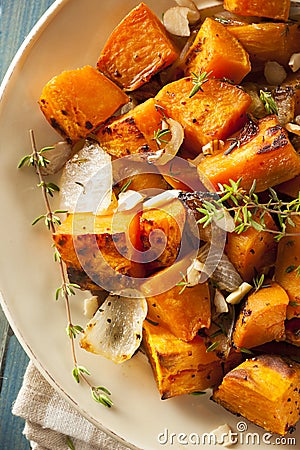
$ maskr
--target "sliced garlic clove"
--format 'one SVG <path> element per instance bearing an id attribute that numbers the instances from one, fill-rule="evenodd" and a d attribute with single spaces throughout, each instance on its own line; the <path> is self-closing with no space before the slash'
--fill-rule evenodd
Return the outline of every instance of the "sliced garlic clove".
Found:
<path id="1" fill-rule="evenodd" d="M 279 62 L 273 61 L 267 61 L 264 68 L 264 75 L 267 81 L 270 85 L 279 85 L 283 83 L 287 76 L 287 74 L 283 66 L 278 63 Z"/>
<path id="2" fill-rule="evenodd" d="M 121 192 L 119 195 L 117 212 L 123 211 L 128 211 L 134 208 L 143 202 L 144 196 L 139 193 L 139 192 L 131 190 L 129 190 L 125 192 Z"/>
<path id="3" fill-rule="evenodd" d="M 235 440 L 231 439 L 232 431 L 232 430 L 228 424 L 224 424 L 213 430 L 209 433 L 216 437 L 216 443 L 225 447 L 229 447 L 236 443 Z"/>
<path id="4" fill-rule="evenodd" d="M 239 304 L 245 296 L 253 287 L 253 286 L 246 282 L 243 282 L 237 289 L 229 294 L 226 298 L 227 303 L 232 304 Z"/>
<path id="5" fill-rule="evenodd" d="M 224 208 L 219 210 L 218 211 L 213 220 L 216 225 L 221 229 L 227 232 L 231 233 L 234 231 L 235 227 L 235 223 L 229 212 Z"/>
<path id="6" fill-rule="evenodd" d="M 116 363 L 121 363 L 131 358 L 141 344 L 142 336 L 142 328 L 143 322 L 147 314 L 147 303 L 145 298 L 138 291 L 131 289 L 122 291 L 122 295 L 109 295 L 93 317 L 86 326 L 80 342 L 81 347 L 88 351 L 105 357 Z"/>
<path id="7" fill-rule="evenodd" d="M 173 189 L 171 190 L 167 190 L 145 201 L 143 205 L 144 209 L 151 208 L 159 208 L 161 207 L 170 201 L 175 199 L 178 198 L 179 194 L 181 191 Z"/>
<path id="8" fill-rule="evenodd" d="M 291 57 L 288 64 L 292 71 L 295 72 L 299 70 L 300 68 L 300 53 L 294 53 Z"/>
<path id="9" fill-rule="evenodd" d="M 300 126 L 297 124 L 291 123 L 287 123 L 285 126 L 286 130 L 299 136 L 300 136 Z"/>
<path id="10" fill-rule="evenodd" d="M 224 296 L 220 290 L 216 289 L 214 297 L 214 303 L 216 310 L 216 312 L 217 314 L 228 313 L 229 309 L 228 307 L 228 303 L 226 301 Z"/>
<path id="11" fill-rule="evenodd" d="M 188 16 L 190 9 L 185 7 L 176 6 L 167 10 L 164 14 L 163 23 L 168 32 L 174 35 L 179 36 L 185 37 L 190 36 L 190 32 Z"/>
<path id="12" fill-rule="evenodd" d="M 188 14 L 188 19 L 190 24 L 193 24 L 200 20 L 200 13 L 195 4 L 192 0 L 175 0 L 178 5 L 179 6 L 188 8 L 190 10 Z"/>

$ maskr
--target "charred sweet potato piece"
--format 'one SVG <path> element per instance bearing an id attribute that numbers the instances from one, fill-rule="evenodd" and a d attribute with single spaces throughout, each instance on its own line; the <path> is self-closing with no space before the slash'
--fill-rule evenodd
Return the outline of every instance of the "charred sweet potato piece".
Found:
<path id="1" fill-rule="evenodd" d="M 298 176 L 290 180 L 280 184 L 276 186 L 276 191 L 287 195 L 293 198 L 297 198 L 299 196 L 300 188 L 300 176 Z"/>
<path id="2" fill-rule="evenodd" d="M 187 54 L 185 61 L 185 75 L 187 76 L 193 73 L 206 72 L 212 71 L 211 77 L 220 78 L 226 78 L 231 80 L 235 83 L 240 83 L 245 76 L 250 72 L 251 66 L 248 54 L 237 39 L 231 33 L 227 31 L 226 27 L 220 23 L 208 17 L 203 23 L 192 45 Z"/>
<path id="3" fill-rule="evenodd" d="M 228 26 L 227 29 L 232 35 L 239 40 L 241 44 L 249 54 L 250 60 L 253 68 L 262 69 L 266 61 L 275 61 L 287 67 L 292 54 L 300 51 L 300 43 L 299 45 L 300 32 L 298 24 L 274 23 L 268 22 L 266 23 L 251 24 Z"/>
<path id="4" fill-rule="evenodd" d="M 142 213 L 140 220 L 140 237 L 143 249 L 145 253 L 145 263 L 147 267 L 147 272 L 152 272 L 157 269 L 170 266 L 176 261 L 181 244 L 182 233 L 185 221 L 185 208 L 179 200 L 175 199 L 159 207 L 159 209 L 153 208 L 145 209 Z"/>
<path id="5" fill-rule="evenodd" d="M 290 142 L 286 130 L 281 127 L 276 116 L 268 116 L 256 122 L 250 120 L 237 138 L 237 144 L 233 149 L 231 141 L 227 142 L 223 151 L 207 157 L 200 161 L 198 168 L 199 175 L 205 185 L 207 179 L 217 189 L 218 183 L 225 184 L 229 184 L 230 179 L 236 181 L 241 178 L 241 186 L 246 189 L 250 189 L 255 178 L 256 183 L 256 191 L 260 192 L 270 187 L 291 179 L 300 174 L 300 157 L 296 152 Z"/>
<path id="6" fill-rule="evenodd" d="M 136 192 L 143 191 L 147 196 L 147 192 L 153 192 L 154 190 L 158 192 L 163 190 L 167 190 L 169 187 L 163 176 L 158 173 L 142 173 L 140 174 L 136 174 L 124 179 L 118 183 L 118 191 L 122 191 L 127 185 L 130 190 L 138 191 Z"/>
<path id="7" fill-rule="evenodd" d="M 132 110 L 122 116 L 112 120 L 108 123 L 101 127 L 97 134 L 101 147 L 113 157 L 118 158 L 132 154 L 149 152 L 150 151 L 157 151 L 158 147 L 154 139 L 154 132 L 161 129 L 161 125 L 163 116 L 156 107 L 157 102 L 152 98 L 137 106 Z"/>
<path id="8" fill-rule="evenodd" d="M 300 234 L 297 236 L 285 236 L 279 241 L 277 257 L 275 268 L 275 279 L 286 291 L 290 299 L 290 303 L 287 309 L 287 318 L 291 319 L 295 317 L 300 317 L 300 241 Z M 300 217 L 294 215 L 292 219 L 296 227 L 294 227 L 290 224 L 287 224 L 287 233 L 300 233 Z"/>
<path id="9" fill-rule="evenodd" d="M 178 52 L 169 38 L 165 29 L 160 21 L 144 2 L 135 7 L 121 22 L 112 33 L 104 47 L 100 55 L 97 65 L 99 70 L 108 76 L 115 82 L 128 91 L 135 90 L 146 82 L 156 73 L 173 63 L 178 56 Z M 146 36 L 146 39 L 142 39 L 141 36 Z"/>
<path id="10" fill-rule="evenodd" d="M 294 346 L 300 347 L 300 318 L 294 318 L 286 321 L 285 325 L 286 337 L 286 341 L 290 343 Z M 299 357 L 300 349 L 298 349 L 298 353 L 295 355 Z"/>
<path id="11" fill-rule="evenodd" d="M 260 2 L 256 0 L 224 0 L 224 8 L 229 11 L 236 14 L 243 16 L 251 16 L 264 17 L 273 19 L 286 21 L 289 16 L 290 4 L 290 0 L 265 0 L 264 2 Z"/>
<path id="12" fill-rule="evenodd" d="M 241 276 L 244 281 L 251 282 L 256 273 L 260 273 L 264 267 L 267 267 L 275 263 L 277 250 L 277 244 L 272 233 L 265 231 L 259 231 L 252 227 L 242 233 L 228 233 L 226 248 L 226 254 Z M 264 218 L 264 222 L 267 228 L 274 231 L 278 229 L 271 215 L 265 213 Z"/>
<path id="13" fill-rule="evenodd" d="M 215 79 L 209 79 L 196 94 L 191 97 L 190 95 L 194 85 L 191 77 L 185 77 L 169 84 L 163 87 L 161 91 L 157 94 L 156 98 L 165 109 L 167 114 L 183 126 L 185 134 L 184 148 L 194 154 L 199 154 L 202 150 L 202 146 L 215 139 L 226 139 L 231 134 L 238 130 L 246 122 L 246 112 L 251 103 L 251 97 L 247 94 L 237 87 L 225 82 Z M 235 107 L 231 108 L 234 103 Z"/>
<path id="14" fill-rule="evenodd" d="M 87 274 L 95 283 L 101 287 L 105 278 L 106 288 L 108 285 L 108 281 L 111 277 L 112 283 L 116 283 L 117 279 L 117 274 L 132 276 L 140 276 L 144 274 L 140 265 L 132 260 L 132 252 L 131 248 L 128 244 L 128 239 L 130 239 L 133 247 L 138 249 L 139 241 L 139 216 L 132 217 L 132 214 L 128 214 L 123 212 L 108 216 L 98 216 L 88 213 L 77 213 L 68 215 L 67 219 L 59 226 L 53 236 L 56 247 L 60 254 L 62 259 L 71 270 Z M 86 277 L 84 277 L 84 283 L 86 283 Z M 116 286 L 112 284 L 112 290 Z M 78 279 L 78 284 L 81 284 Z"/>
<path id="15" fill-rule="evenodd" d="M 284 289 L 276 283 L 272 282 L 271 283 L 248 296 L 238 318 L 233 336 L 234 345 L 239 348 L 250 348 L 275 340 L 279 340 L 283 338 L 285 334 L 285 327 L 284 323 L 286 316 L 286 311 L 289 300 L 288 296 Z"/>
<path id="16" fill-rule="evenodd" d="M 75 70 L 65 71 L 51 79 L 44 87 L 39 100 L 39 104 L 41 109 L 49 123 L 65 138 L 73 142 L 85 137 L 94 130 L 97 126 L 105 121 L 118 109 L 129 101 L 129 97 L 117 86 L 111 81 L 97 70 L 90 66 L 85 66 Z"/>
<path id="17" fill-rule="evenodd" d="M 271 432 L 284 435 L 295 426 L 299 418 L 300 407 L 299 402 L 300 370 L 300 365 L 293 361 L 274 355 L 262 355 L 257 357 L 247 360 L 233 370 L 226 374 L 221 384 L 213 395 L 213 399 L 227 409 L 235 414 L 241 415 L 249 420 Z"/>
<path id="18" fill-rule="evenodd" d="M 185 341 L 191 341 L 196 337 L 197 333 L 200 328 L 209 328 L 211 316 L 210 295 L 207 282 L 185 289 L 181 286 L 176 285 L 168 291 L 152 297 L 147 297 L 148 309 L 148 315 L 150 319 L 161 324 L 167 328 L 178 338 Z"/>
<path id="19" fill-rule="evenodd" d="M 166 399 L 172 397 L 206 389 L 219 383 L 222 378 L 224 372 L 240 363 L 240 357 L 237 353 L 233 353 L 224 364 L 216 355 L 215 352 L 206 352 L 206 347 L 203 339 L 199 336 L 195 337 L 193 341 L 189 342 L 185 342 L 177 338 L 165 328 L 161 325 L 154 325 L 145 320 L 143 327 L 143 340 L 148 357 L 153 370 L 158 389 L 162 399 Z"/>

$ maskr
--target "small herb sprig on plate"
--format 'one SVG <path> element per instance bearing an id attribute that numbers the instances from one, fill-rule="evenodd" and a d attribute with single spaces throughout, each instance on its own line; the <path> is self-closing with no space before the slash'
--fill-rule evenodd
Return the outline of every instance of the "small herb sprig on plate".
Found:
<path id="1" fill-rule="evenodd" d="M 268 115 L 269 114 L 278 114 L 278 108 L 276 102 L 273 97 L 271 92 L 262 90 L 260 90 L 259 95 L 260 93 L 260 98 L 263 103 L 265 109 Z"/>
<path id="2" fill-rule="evenodd" d="M 192 82 L 194 85 L 189 95 L 189 98 L 191 98 L 197 93 L 200 91 L 203 91 L 202 87 L 204 83 L 206 83 L 209 79 L 209 77 L 212 73 L 212 71 L 208 72 L 201 72 L 200 70 L 199 74 L 192 72 Z"/>
<path id="3" fill-rule="evenodd" d="M 235 226 L 234 231 L 239 234 L 245 231 L 251 227 L 259 231 L 267 231 L 272 234 L 274 234 L 274 238 L 278 241 L 284 236 L 299 236 L 299 233 L 286 232 L 287 224 L 294 227 L 293 217 L 299 216 L 300 210 L 300 194 L 294 199 L 289 202 L 281 200 L 273 188 L 269 188 L 269 199 L 265 202 L 260 202 L 259 196 L 255 193 L 256 185 L 255 179 L 249 191 L 241 187 L 242 178 L 237 181 L 229 180 L 229 184 L 219 185 L 220 190 L 216 193 L 219 198 L 217 199 L 203 201 L 202 206 L 198 210 L 203 216 L 199 221 L 204 227 L 208 226 L 213 220 L 217 221 L 220 217 L 220 210 L 223 208 L 233 215 Z M 279 226 L 279 230 L 269 229 L 265 223 L 265 215 L 268 213 L 276 215 Z"/>
<path id="4" fill-rule="evenodd" d="M 78 284 L 68 282 L 63 263 L 58 252 L 56 250 L 53 257 L 59 266 L 62 283 L 60 287 L 56 290 L 55 297 L 57 301 L 61 296 L 65 302 L 67 321 L 66 331 L 71 343 L 71 351 L 73 362 L 73 366 L 72 375 L 77 383 L 84 381 L 90 388 L 92 398 L 99 403 L 107 407 L 111 407 L 113 403 L 111 399 L 109 390 L 102 386 L 93 386 L 90 382 L 87 377 L 91 375 L 89 371 L 78 363 L 75 347 L 75 340 L 78 334 L 82 333 L 84 329 L 79 325 L 74 325 L 72 321 L 70 305 L 70 297 L 75 294 L 75 289 L 81 288 Z M 49 163 L 49 160 L 43 155 L 53 147 L 46 147 L 38 151 L 35 141 L 33 130 L 30 130 L 30 136 L 32 149 L 32 153 L 23 157 L 18 164 L 18 169 L 25 165 L 32 166 L 36 171 L 39 181 L 37 186 L 41 188 L 46 209 L 46 213 L 39 216 L 32 222 L 32 226 L 36 224 L 41 220 L 44 220 L 46 226 L 51 233 L 55 233 L 57 225 L 61 224 L 60 218 L 57 214 L 68 212 L 64 210 L 58 210 L 52 211 L 50 200 L 54 193 L 59 191 L 59 187 L 53 183 L 46 183 L 43 176 L 41 168 L 45 168 Z"/>

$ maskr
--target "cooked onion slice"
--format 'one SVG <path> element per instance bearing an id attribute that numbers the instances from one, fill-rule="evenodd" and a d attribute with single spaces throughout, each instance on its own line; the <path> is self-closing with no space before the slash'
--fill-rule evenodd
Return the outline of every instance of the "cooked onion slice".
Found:
<path id="1" fill-rule="evenodd" d="M 183 128 L 180 123 L 176 121 L 171 118 L 166 119 L 167 125 L 169 125 L 169 129 L 171 134 L 171 138 L 169 142 L 167 142 L 165 146 L 161 149 L 156 152 L 150 154 L 147 159 L 149 163 L 152 163 L 158 165 L 164 165 L 173 159 L 176 155 L 180 148 L 183 142 L 184 138 L 184 132 Z"/>
<path id="2" fill-rule="evenodd" d="M 50 162 L 46 167 L 42 167 L 41 170 L 43 175 L 52 175 L 58 173 L 63 167 L 71 156 L 72 150 L 72 146 L 65 141 L 61 141 L 54 144 L 52 149 L 48 150 L 45 154 L 46 159 Z"/>
<path id="3" fill-rule="evenodd" d="M 90 352 L 101 355 L 111 360 L 116 363 L 121 363 L 131 358 L 140 345 L 142 338 L 142 325 L 147 313 L 147 303 L 145 298 L 137 291 L 133 289 L 125 289 L 121 295 L 109 295 L 105 301 L 98 310 L 92 320 L 87 324 L 80 342 L 81 347 Z"/>
<path id="4" fill-rule="evenodd" d="M 227 291 L 232 292 L 238 289 L 243 282 L 242 278 L 240 276 L 226 255 L 217 247 L 211 245 L 207 243 L 202 247 L 200 249 L 198 256 L 198 260 L 203 264 L 202 271 L 210 276 L 213 281 L 218 285 L 219 289 Z"/>
<path id="5" fill-rule="evenodd" d="M 96 142 L 86 141 L 85 146 L 68 161 L 63 172 L 60 186 L 61 200 L 61 208 L 66 209 L 70 212 L 91 212 L 99 214 L 107 209 L 111 203 L 112 189 L 112 169 L 111 158 Z"/>

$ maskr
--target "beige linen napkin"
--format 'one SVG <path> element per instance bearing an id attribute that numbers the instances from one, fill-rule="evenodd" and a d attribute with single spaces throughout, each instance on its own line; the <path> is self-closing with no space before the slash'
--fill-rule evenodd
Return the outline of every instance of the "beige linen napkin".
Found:
<path id="1" fill-rule="evenodd" d="M 96 427 L 82 416 L 54 390 L 30 361 L 25 374 L 23 383 L 12 410 L 13 414 L 22 417 L 25 421 L 24 435 L 31 443 L 32 449 L 37 450 L 67 450 L 72 448 L 71 442 L 76 450 L 127 450 L 129 449 L 118 442 Z"/>

